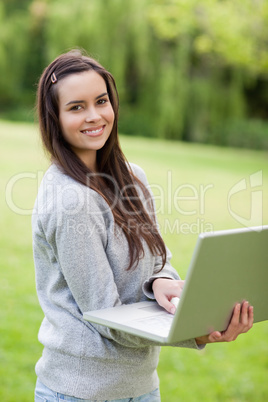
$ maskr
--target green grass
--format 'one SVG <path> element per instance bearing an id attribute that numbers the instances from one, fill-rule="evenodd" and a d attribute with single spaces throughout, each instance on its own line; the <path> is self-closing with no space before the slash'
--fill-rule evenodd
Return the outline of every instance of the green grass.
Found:
<path id="1" fill-rule="evenodd" d="M 178 143 L 121 136 L 122 147 L 129 160 L 142 166 L 146 172 L 155 194 L 160 226 L 167 244 L 173 253 L 173 264 L 184 278 L 198 232 L 209 227 L 215 230 L 244 226 L 230 212 L 228 205 L 228 194 L 235 184 L 245 179 L 248 188 L 232 196 L 230 207 L 232 211 L 252 224 L 258 224 L 261 217 L 264 224 L 268 223 L 268 161 L 266 152 L 222 148 L 193 144 Z M 0 158 L 1 213 L 0 218 L 1 227 L 0 240 L 1 250 L 0 271 L 0 402 L 32 402 L 35 380 L 34 366 L 43 350 L 37 339 L 38 329 L 43 316 L 35 292 L 34 268 L 32 259 L 30 214 L 42 174 L 48 164 L 42 152 L 37 129 L 34 125 L 0 122 L 1 143 Z M 268 322 L 255 324 L 250 333 L 243 335 L 235 342 L 228 344 L 208 345 L 203 352 L 163 347 L 160 357 L 159 370 L 163 402 L 230 401 L 268 401 Z M 262 185 L 256 186 L 253 190 L 262 192 L 262 200 L 254 204 L 258 212 L 255 217 L 250 215 L 250 200 L 249 177 L 256 172 L 261 172 Z M 208 190 L 202 195 L 202 187 Z"/>

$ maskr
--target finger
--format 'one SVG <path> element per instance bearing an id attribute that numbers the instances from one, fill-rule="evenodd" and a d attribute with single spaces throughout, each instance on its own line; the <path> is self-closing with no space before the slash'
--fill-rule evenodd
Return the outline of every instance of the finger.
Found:
<path id="1" fill-rule="evenodd" d="M 246 300 L 242 305 L 241 310 L 241 314 L 240 321 L 243 326 L 247 327 L 249 322 L 249 304 Z"/>
<path id="2" fill-rule="evenodd" d="M 241 320 L 241 325 L 243 325 L 243 331 L 241 332 L 246 332 L 251 328 L 252 328 L 254 320 L 253 306 L 250 306 L 248 302 L 245 302 L 242 309 Z"/>
<path id="3" fill-rule="evenodd" d="M 160 295 L 162 296 L 158 296 L 157 303 L 162 307 L 168 312 L 172 314 L 174 314 L 176 310 L 176 308 L 173 303 L 170 302 L 166 295 Z"/>
<path id="4" fill-rule="evenodd" d="M 237 303 L 234 308 L 233 313 L 232 319 L 231 320 L 231 324 L 235 325 L 236 327 L 239 324 L 240 320 L 241 308 L 241 304 L 239 303 Z"/>
<path id="5" fill-rule="evenodd" d="M 254 321 L 254 308 L 253 306 L 249 306 L 249 322 L 250 328 L 252 328 Z"/>
<path id="6" fill-rule="evenodd" d="M 237 303 L 234 308 L 233 310 L 233 314 L 230 322 L 226 330 L 222 332 L 221 333 L 222 337 L 221 341 L 224 342 L 229 342 L 236 339 L 238 335 L 241 331 L 239 330 L 240 322 L 240 318 L 241 304 L 239 303 Z"/>
<path id="7" fill-rule="evenodd" d="M 228 342 L 236 339 L 241 333 L 245 333 L 246 332 L 252 327 L 253 323 L 253 310 L 252 306 L 249 306 L 249 304 L 246 300 L 242 305 L 238 304 L 235 306 L 232 319 L 224 335 L 224 340 Z"/>
<path id="8" fill-rule="evenodd" d="M 169 305 L 167 304 L 168 307 L 166 307 L 170 309 L 166 311 L 168 311 L 173 314 L 174 314 L 178 306 L 179 302 L 179 297 L 173 297 L 169 300 L 169 299 L 168 297 L 169 303 L 170 301 Z"/>
<path id="9" fill-rule="evenodd" d="M 208 339 L 209 337 L 209 342 L 213 343 L 216 342 L 220 342 L 223 336 L 221 332 L 217 331 L 213 331 L 215 332 L 210 333 Z"/>

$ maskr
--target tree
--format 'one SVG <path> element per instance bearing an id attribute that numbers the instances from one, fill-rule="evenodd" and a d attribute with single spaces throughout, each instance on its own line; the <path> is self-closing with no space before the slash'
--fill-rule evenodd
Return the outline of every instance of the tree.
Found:
<path id="1" fill-rule="evenodd" d="M 267 143 L 268 95 L 268 3 L 263 0 L 189 0 L 80 0 L 69 0 L 3 0 L 0 4 L 0 106 L 33 105 L 38 78 L 43 68 L 59 54 L 75 47 L 82 47 L 113 73 L 118 86 L 120 97 L 120 131 L 125 133 L 222 144 L 233 144 L 233 138 L 238 139 L 235 144 L 260 147 Z"/>

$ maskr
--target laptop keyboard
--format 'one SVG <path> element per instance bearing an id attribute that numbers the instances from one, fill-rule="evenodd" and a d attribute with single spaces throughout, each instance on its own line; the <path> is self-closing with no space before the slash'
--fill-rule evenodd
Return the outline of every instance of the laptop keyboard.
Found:
<path id="1" fill-rule="evenodd" d="M 168 313 L 164 312 L 157 315 L 152 316 L 135 320 L 132 321 L 133 326 L 136 328 L 165 337 L 167 337 L 169 333 L 172 322 L 174 316 Z"/>

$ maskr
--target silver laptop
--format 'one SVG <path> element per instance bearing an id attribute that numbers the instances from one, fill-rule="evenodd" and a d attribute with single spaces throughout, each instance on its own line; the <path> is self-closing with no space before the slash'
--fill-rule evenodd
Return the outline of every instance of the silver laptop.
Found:
<path id="1" fill-rule="evenodd" d="M 85 320 L 162 343 L 174 343 L 204 335 L 216 330 L 221 331 L 226 329 L 230 320 L 235 303 L 247 300 L 254 308 L 254 322 L 268 320 L 268 226 L 248 228 L 229 230 L 200 234 L 197 241 L 189 268 L 187 272 L 185 283 L 176 311 L 175 315 L 169 314 L 154 301 L 150 301 L 118 306 L 111 308 L 85 312 L 83 316 Z"/>

